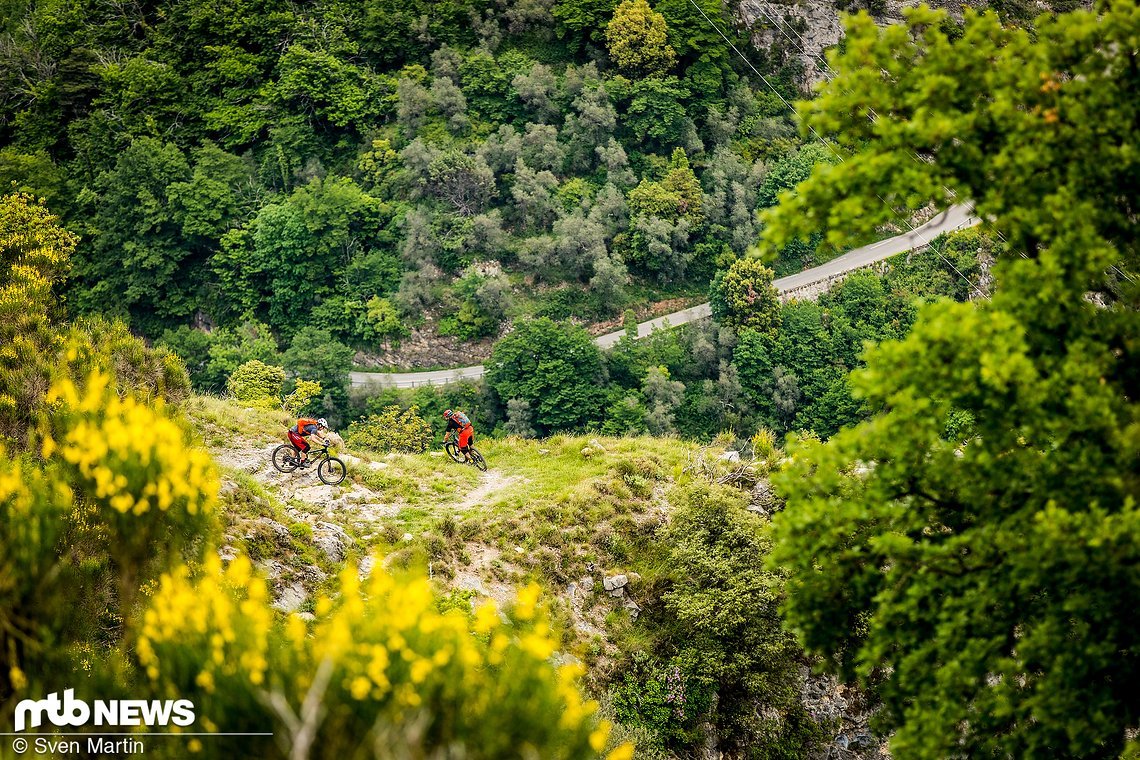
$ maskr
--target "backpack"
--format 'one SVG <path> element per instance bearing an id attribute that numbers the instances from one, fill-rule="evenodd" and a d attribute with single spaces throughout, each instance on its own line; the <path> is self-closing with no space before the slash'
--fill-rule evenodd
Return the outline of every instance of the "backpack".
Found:
<path id="1" fill-rule="evenodd" d="M 463 412 L 455 412 L 452 418 L 461 429 L 465 428 L 471 425 L 469 418 Z"/>
<path id="2" fill-rule="evenodd" d="M 297 429 L 298 433 L 303 434 L 306 426 L 311 425 L 317 425 L 317 419 L 311 418 L 300 418 L 297 422 Z"/>

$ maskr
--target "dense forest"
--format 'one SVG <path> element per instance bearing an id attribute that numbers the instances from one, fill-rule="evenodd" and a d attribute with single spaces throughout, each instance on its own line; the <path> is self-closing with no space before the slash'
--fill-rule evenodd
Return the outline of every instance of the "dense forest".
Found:
<path id="1" fill-rule="evenodd" d="M 652 293 L 702 292 L 716 267 L 742 254 L 755 238 L 754 212 L 804 177 L 820 153 L 799 154 L 788 107 L 778 93 L 762 87 L 700 12 L 745 43 L 719 2 L 617 2 L 613 0 L 404 2 L 226 5 L 190 2 L 120 5 L 46 3 L 6 5 L 0 49 L 0 181 L 40 195 L 81 239 L 67 292 L 75 312 L 122 316 L 147 337 L 184 326 L 233 327 L 256 319 L 286 346 L 307 329 L 359 349 L 399 336 L 431 315 L 439 332 L 467 339 L 495 334 L 507 315 L 610 316 Z M 756 64 L 777 75 L 790 98 L 795 65 L 755 53 Z"/>
<path id="2" fill-rule="evenodd" d="M 124 318 L 134 332 L 172 348 L 186 362 L 196 389 L 221 393 L 237 367 L 253 359 L 321 384 L 320 412 L 342 425 L 393 400 L 349 398 L 346 375 L 357 359 L 417 332 L 469 341 L 500 337 L 515 319 L 611 320 L 656 298 L 704 299 L 712 279 L 743 258 L 758 237 L 757 213 L 837 155 L 818 142 L 800 144 L 787 102 L 799 94 L 801 65 L 786 42 L 757 51 L 720 2 L 590 0 L 402 3 L 376 2 L 218 7 L 190 2 L 108 7 L 49 3 L 8 6 L 0 51 L 0 182 L 42 197 L 80 239 L 63 291 L 70 314 Z M 766 337 L 742 324 L 699 327 L 598 357 L 581 330 L 542 322 L 517 330 L 515 339 L 579 344 L 596 372 L 567 364 L 521 384 L 493 372 L 488 386 L 397 399 L 426 408 L 466 402 L 485 429 L 543 433 L 574 429 L 710 436 L 726 428 L 810 429 L 826 436 L 865 413 L 845 388 L 863 340 L 906 334 L 913 297 L 966 296 L 986 242 L 971 238 L 935 262 L 903 262 L 892 269 L 927 273 L 907 285 L 903 273 L 865 287 L 855 283 L 821 303 L 784 306 Z M 768 255 L 777 275 L 794 272 L 835 252 L 817 237 L 784 245 Z M 753 60 L 736 56 L 716 29 L 728 31 Z M 512 351 L 510 339 L 495 351 L 499 362 Z M 572 386 L 588 377 L 591 385 L 579 394 Z"/>

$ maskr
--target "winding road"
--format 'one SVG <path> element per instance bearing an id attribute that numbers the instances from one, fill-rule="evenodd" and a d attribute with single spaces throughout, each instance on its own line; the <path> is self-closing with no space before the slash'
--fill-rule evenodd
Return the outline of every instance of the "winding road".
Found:
<path id="1" fill-rule="evenodd" d="M 827 282 L 895 255 L 926 246 L 940 234 L 976 225 L 979 221 L 968 204 L 954 205 L 912 231 L 850 251 L 817 267 L 775 280 L 774 285 L 781 295 L 791 295 L 796 291 Z M 441 385 L 462 380 L 473 380 L 483 377 L 484 365 L 475 365 L 450 369 L 400 373 L 372 372 L 351 372 L 352 387 L 382 387 L 411 388 L 426 385 Z M 711 316 L 710 304 L 704 303 L 699 305 L 665 315 L 639 324 L 637 338 L 644 338 L 659 329 L 665 329 Z M 602 348 L 610 348 L 626 334 L 623 329 L 596 337 L 594 342 Z"/>

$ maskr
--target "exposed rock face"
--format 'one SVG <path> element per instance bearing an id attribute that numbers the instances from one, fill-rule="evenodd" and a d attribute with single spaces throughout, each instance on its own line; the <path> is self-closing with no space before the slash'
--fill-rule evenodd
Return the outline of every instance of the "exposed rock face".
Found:
<path id="1" fill-rule="evenodd" d="M 833 676 L 811 676 L 805 666 L 801 671 L 804 678 L 801 698 L 806 709 L 817 721 L 834 722 L 836 727 L 833 738 L 810 755 L 810 760 L 871 760 L 875 758 L 889 758 L 886 743 L 873 735 L 868 725 L 872 712 L 867 710 L 857 692 L 838 683 Z"/>
<path id="2" fill-rule="evenodd" d="M 322 521 L 317 523 L 313 536 L 313 544 L 333 562 L 341 562 L 346 558 L 347 549 L 355 542 L 339 525 Z"/>
<path id="3" fill-rule="evenodd" d="M 784 47 L 804 64 L 806 84 L 814 83 L 830 76 L 824 55 L 826 49 L 838 44 L 843 34 L 842 14 L 846 12 L 838 8 L 835 0 L 789 0 L 785 2 L 775 2 L 771 0 L 736 0 L 734 14 L 743 26 L 752 30 L 752 41 L 755 46 L 763 48 Z M 875 21 L 882 26 L 903 22 L 905 9 L 921 4 L 918 0 L 886 0 L 881 5 L 881 11 L 874 14 Z M 961 18 L 966 7 L 986 9 L 990 5 L 982 0 L 930 0 L 926 3 L 932 7 L 945 9 L 956 18 Z M 848 9 L 853 12 L 860 6 L 852 2 Z M 1048 9 L 1042 4 L 1042 11 Z"/>
<path id="4" fill-rule="evenodd" d="M 416 328 L 411 331 L 411 335 L 399 341 L 398 345 L 392 342 L 386 342 L 373 352 L 358 352 L 353 361 L 360 366 L 380 368 L 394 367 L 408 370 L 445 366 L 463 366 L 477 364 L 489 357 L 493 339 L 465 342 L 454 336 L 442 336 L 428 328 Z"/>
<path id="5" fill-rule="evenodd" d="M 822 58 L 824 50 L 838 43 L 842 35 L 840 14 L 833 3 L 819 0 L 802 0 L 790 3 L 772 2 L 768 0 L 740 0 L 736 6 L 736 15 L 744 26 L 753 30 L 752 41 L 755 46 L 765 48 L 777 45 L 789 48 L 804 65 L 807 81 L 813 82 L 823 79 L 826 71 Z"/>
<path id="6" fill-rule="evenodd" d="M 767 480 L 760 480 L 752 489 L 747 509 L 766 517 L 783 508 L 783 502 L 775 492 Z"/>
<path id="7" fill-rule="evenodd" d="M 298 610 L 305 600 L 307 595 L 302 584 L 298 583 L 294 583 L 282 588 L 277 594 L 272 606 L 284 612 L 289 613 Z"/>

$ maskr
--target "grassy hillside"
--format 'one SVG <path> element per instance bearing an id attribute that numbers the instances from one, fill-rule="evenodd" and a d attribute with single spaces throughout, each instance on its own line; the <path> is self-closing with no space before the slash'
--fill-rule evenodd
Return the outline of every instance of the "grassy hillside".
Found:
<path id="1" fill-rule="evenodd" d="M 268 460 L 289 421 L 279 413 L 243 408 L 216 397 L 195 397 L 187 410 L 223 471 L 223 557 L 249 556 L 272 579 L 276 606 L 283 611 L 311 612 L 315 595 L 335 589 L 337 573 L 347 566 L 366 576 L 378 561 L 396 575 L 430 576 L 444 607 L 471 610 L 487 599 L 506 607 L 522 585 L 536 581 L 555 616 L 559 661 L 582 661 L 588 668 L 587 685 L 643 757 L 669 757 L 713 740 L 724 748 L 780 745 L 796 756 L 868 733 L 861 715 L 844 723 L 832 708 L 841 692 L 834 682 L 806 679 L 798 649 L 775 621 L 780 576 L 762 570 L 768 511 L 778 507 L 763 477 L 780 452 L 762 449 L 767 459 L 728 453 L 719 445 L 704 447 L 672 438 L 560 436 L 539 440 L 508 438 L 478 442 L 491 467 L 486 473 L 454 463 L 439 450 L 413 455 L 339 449 L 351 470 L 339 487 L 323 486 L 311 470 L 282 475 Z M 766 720 L 755 717 L 761 703 L 771 711 Z"/>

